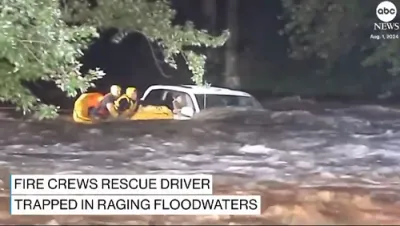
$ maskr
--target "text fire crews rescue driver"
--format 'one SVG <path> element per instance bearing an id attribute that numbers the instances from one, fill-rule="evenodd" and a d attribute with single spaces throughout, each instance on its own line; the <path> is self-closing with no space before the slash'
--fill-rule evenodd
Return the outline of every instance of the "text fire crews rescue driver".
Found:
<path id="1" fill-rule="evenodd" d="M 99 189 L 122 190 L 145 190 L 149 189 L 153 190 L 162 189 L 180 189 L 184 190 L 191 189 L 196 190 L 211 189 L 212 184 L 210 180 L 206 178 L 162 178 L 158 179 L 154 178 L 109 178 L 103 178 L 100 180 L 93 178 L 86 179 L 80 178 L 51 178 L 47 180 L 40 178 L 35 179 L 31 178 L 22 179 L 18 177 L 13 184 L 15 189 L 19 188 L 28 189 L 44 190 L 45 189 L 57 189 L 80 190 L 86 189 L 91 190 Z"/>

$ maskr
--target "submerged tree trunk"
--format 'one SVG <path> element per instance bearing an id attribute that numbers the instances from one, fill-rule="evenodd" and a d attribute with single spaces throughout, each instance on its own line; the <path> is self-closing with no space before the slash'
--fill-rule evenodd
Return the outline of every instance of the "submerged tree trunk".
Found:
<path id="1" fill-rule="evenodd" d="M 224 86 L 231 88 L 240 88 L 240 79 L 238 73 L 238 66 L 237 68 L 238 60 L 237 53 L 239 25 L 238 22 L 238 10 L 239 0 L 228 0 L 226 10 L 227 8 L 227 20 L 228 28 L 230 32 L 231 36 L 227 41 L 225 48 L 225 63 L 224 82 Z"/>

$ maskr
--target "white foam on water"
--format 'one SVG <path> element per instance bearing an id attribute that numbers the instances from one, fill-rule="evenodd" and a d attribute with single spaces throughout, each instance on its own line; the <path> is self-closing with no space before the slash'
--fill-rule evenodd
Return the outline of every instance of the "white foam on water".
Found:
<path id="1" fill-rule="evenodd" d="M 21 145 L 17 141 L 30 138 L 28 132 L 14 136 L 12 140 L 8 139 L 3 142 L 12 142 L 1 145 L 0 164 L 14 173 L 54 173 L 58 174 L 77 173 L 114 174 L 155 173 L 212 173 L 218 175 L 242 175 L 251 180 L 270 180 L 310 184 L 344 184 L 343 180 L 359 181 L 361 183 L 380 185 L 387 183 L 395 183 L 400 172 L 400 129 L 397 123 L 378 124 L 383 120 L 390 121 L 385 115 L 398 112 L 389 109 L 372 107 L 359 109 L 351 109 L 330 115 L 317 115 L 308 111 L 267 112 L 251 122 L 259 121 L 263 126 L 252 125 L 248 127 L 230 122 L 217 126 L 206 121 L 201 123 L 202 127 L 197 129 L 195 123 L 189 131 L 179 132 L 181 124 L 175 124 L 176 134 L 160 137 L 156 134 L 128 135 L 106 133 L 101 129 L 89 129 L 82 135 L 86 139 L 66 142 L 57 141 L 53 134 L 45 133 L 40 137 L 42 144 L 34 144 L 38 138 L 32 136 L 30 141 Z M 367 110 L 375 114 L 383 114 L 383 119 L 378 121 L 363 115 Z M 45 136 L 51 136 L 55 143 L 46 143 Z M 230 112 L 220 113 L 219 118 Z M 244 116 L 242 123 L 250 116 Z M 139 130 L 133 126 L 132 131 Z M 156 131 L 163 130 L 159 126 Z M 279 123 L 279 128 L 273 125 Z M 271 123 L 271 127 L 264 124 Z M 200 136 L 197 131 L 202 131 Z"/>

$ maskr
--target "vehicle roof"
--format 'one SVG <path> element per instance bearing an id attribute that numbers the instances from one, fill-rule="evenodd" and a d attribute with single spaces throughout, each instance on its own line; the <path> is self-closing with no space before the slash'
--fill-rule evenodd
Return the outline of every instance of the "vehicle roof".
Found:
<path id="1" fill-rule="evenodd" d="M 236 90 L 226 89 L 228 88 L 212 87 L 206 86 L 186 85 L 153 85 L 149 88 L 158 89 L 168 89 L 173 90 L 190 93 L 197 94 L 205 94 L 224 95 L 243 96 L 250 97 L 251 95 L 245 92 Z"/>

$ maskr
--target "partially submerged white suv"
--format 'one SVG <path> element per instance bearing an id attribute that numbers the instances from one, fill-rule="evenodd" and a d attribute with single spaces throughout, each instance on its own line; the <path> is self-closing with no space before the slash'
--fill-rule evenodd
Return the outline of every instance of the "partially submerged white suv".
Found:
<path id="1" fill-rule="evenodd" d="M 151 104 L 168 106 L 171 109 L 178 110 L 173 102 L 179 97 L 179 100 L 183 106 L 175 115 L 175 119 L 190 119 L 196 114 L 206 109 L 213 108 L 233 107 L 255 109 L 261 109 L 262 107 L 260 103 L 251 95 L 245 92 L 223 88 L 203 86 L 187 85 L 152 85 L 144 93 L 141 99 L 142 102 Z"/>

